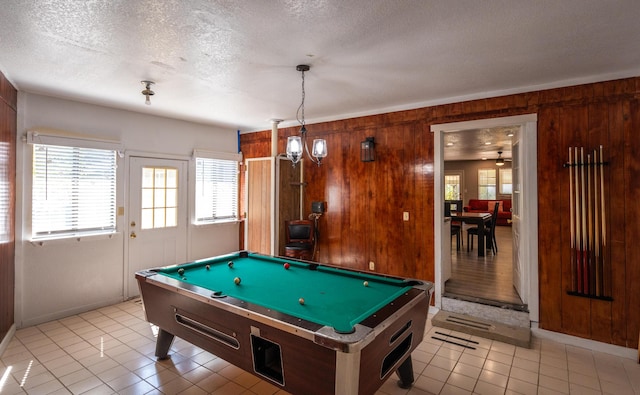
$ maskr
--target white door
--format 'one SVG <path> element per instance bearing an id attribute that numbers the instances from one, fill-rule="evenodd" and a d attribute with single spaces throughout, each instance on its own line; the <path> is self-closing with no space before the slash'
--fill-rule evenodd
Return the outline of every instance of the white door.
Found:
<path id="1" fill-rule="evenodd" d="M 521 133 L 517 130 L 512 139 L 512 234 L 513 240 L 512 261 L 513 285 L 523 302 L 527 299 L 523 292 L 523 261 L 521 251 L 521 216 L 523 200 L 522 189 L 522 177 L 521 173 L 522 169 L 520 157 L 520 151 L 521 143 L 520 139 Z"/>
<path id="2" fill-rule="evenodd" d="M 134 272 L 150 268 L 185 262 L 187 258 L 187 168 L 187 161 L 180 160 L 131 157 L 129 163 L 129 198 L 127 254 L 128 258 L 127 283 L 127 297 L 138 296 L 139 291 Z"/>

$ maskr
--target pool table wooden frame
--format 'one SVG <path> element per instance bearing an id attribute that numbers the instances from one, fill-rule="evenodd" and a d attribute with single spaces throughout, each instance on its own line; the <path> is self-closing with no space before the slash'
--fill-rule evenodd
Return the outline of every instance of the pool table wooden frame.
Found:
<path id="1" fill-rule="evenodd" d="M 231 297 L 213 298 L 210 291 L 160 274 L 153 269 L 136 273 L 147 320 L 160 328 L 156 346 L 156 356 L 161 359 L 167 358 L 174 336 L 178 336 L 244 370 L 270 382 L 277 387 L 294 394 L 373 394 L 396 370 L 400 378 L 397 384 L 406 389 L 413 384 L 411 353 L 422 340 L 432 292 L 432 284 L 424 281 L 412 281 L 414 287 L 361 322 L 352 334 L 339 334 L 332 328 L 304 320 Z"/>

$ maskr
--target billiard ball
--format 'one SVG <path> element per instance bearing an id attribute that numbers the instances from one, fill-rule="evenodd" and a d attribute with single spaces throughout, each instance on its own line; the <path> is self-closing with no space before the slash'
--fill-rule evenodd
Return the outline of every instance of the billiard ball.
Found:
<path id="1" fill-rule="evenodd" d="M 233 261 L 229 261 L 228 264 L 229 268 L 232 268 L 234 264 L 234 263 Z"/>
<path id="2" fill-rule="evenodd" d="M 303 305 L 305 304 L 305 300 L 303 298 L 299 298 L 299 304 Z"/>
<path id="3" fill-rule="evenodd" d="M 241 279 L 239 277 L 235 277 L 234 279 L 234 283 L 237 285 L 239 285 L 241 283 Z"/>
<path id="4" fill-rule="evenodd" d="M 205 266 L 206 270 L 210 270 L 210 265 L 207 265 Z"/>
<path id="5" fill-rule="evenodd" d="M 363 285 L 365 286 L 363 287 L 368 287 L 369 284 L 368 281 L 364 281 Z"/>
<path id="6" fill-rule="evenodd" d="M 184 268 L 179 268 L 178 271 L 177 271 L 180 276 L 182 276 L 184 273 Z"/>
<path id="7" fill-rule="evenodd" d="M 289 263 L 285 263 L 284 266 L 285 269 L 289 269 L 290 268 L 290 264 Z"/>

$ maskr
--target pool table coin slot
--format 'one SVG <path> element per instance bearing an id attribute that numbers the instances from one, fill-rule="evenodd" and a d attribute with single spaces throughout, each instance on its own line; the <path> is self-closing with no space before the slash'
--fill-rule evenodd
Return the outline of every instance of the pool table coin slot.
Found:
<path id="1" fill-rule="evenodd" d="M 408 353 L 411 348 L 413 332 L 408 337 L 404 339 L 401 343 L 390 352 L 386 355 L 382 362 L 381 368 L 380 379 L 384 378 L 396 364 L 399 361 Z"/>
<path id="2" fill-rule="evenodd" d="M 412 326 L 412 320 L 410 320 L 396 332 L 390 337 L 389 343 L 390 345 L 394 343 L 403 334 Z"/>
<path id="3" fill-rule="evenodd" d="M 179 324 L 189 329 L 237 350 L 240 348 L 240 344 L 236 338 L 192 319 L 186 317 L 180 314 L 175 314 L 175 321 Z"/>
<path id="4" fill-rule="evenodd" d="M 284 386 L 284 378 L 282 362 L 282 355 L 280 345 L 268 340 L 255 335 L 251 333 L 252 354 L 253 358 L 254 370 L 257 374 L 269 380 L 282 386 Z"/>

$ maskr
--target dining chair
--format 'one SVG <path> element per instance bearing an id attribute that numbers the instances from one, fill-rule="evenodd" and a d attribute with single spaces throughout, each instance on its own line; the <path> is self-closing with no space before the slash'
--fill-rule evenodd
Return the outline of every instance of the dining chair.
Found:
<path id="1" fill-rule="evenodd" d="M 464 246 L 463 232 L 464 228 L 462 221 L 452 219 L 451 224 L 451 237 L 456 236 L 457 250 L 460 250 L 460 245 Z M 445 217 L 451 216 L 451 213 L 463 213 L 463 204 L 462 200 L 445 200 Z"/>
<path id="2" fill-rule="evenodd" d="M 494 254 L 497 254 L 498 248 L 496 239 L 495 234 L 495 229 L 497 220 L 497 216 L 500 202 L 497 202 L 495 205 L 492 216 L 490 225 L 488 231 L 485 227 L 485 237 L 489 237 L 491 244 L 491 248 Z M 473 250 L 473 235 L 478 236 L 478 226 L 474 227 L 467 228 L 467 251 L 469 251 L 469 247 Z M 483 246 L 479 246 L 479 248 L 483 248 Z"/>

